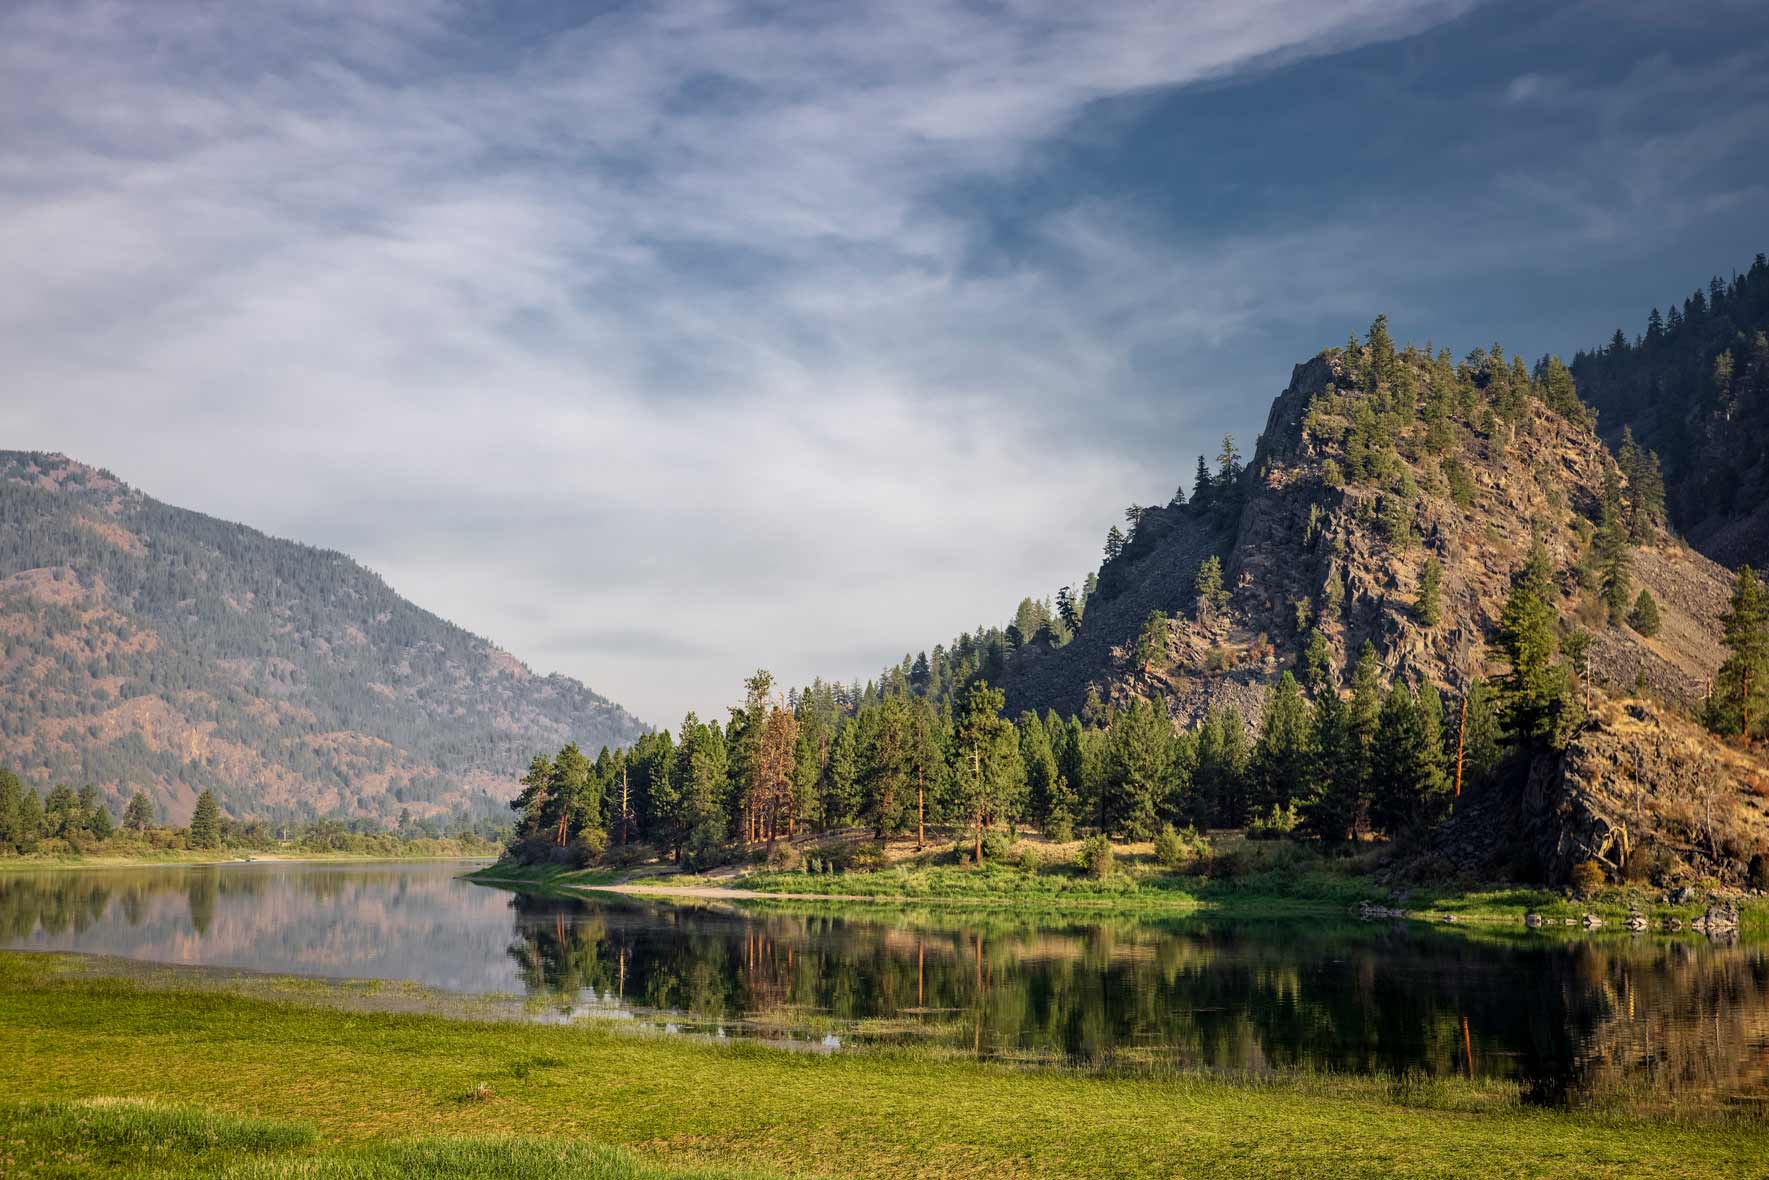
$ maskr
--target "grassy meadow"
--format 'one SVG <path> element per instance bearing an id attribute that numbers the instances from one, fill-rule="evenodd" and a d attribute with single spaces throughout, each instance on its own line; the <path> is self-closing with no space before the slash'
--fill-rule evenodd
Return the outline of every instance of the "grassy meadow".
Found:
<path id="1" fill-rule="evenodd" d="M 1709 1112 L 1664 1119 L 1526 1108 L 1509 1084 L 1448 1079 L 1311 1076 L 1274 1080 L 1171 1076 L 1095 1076 L 1058 1069 L 1022 1069 L 900 1052 L 809 1054 L 758 1044 L 633 1035 L 603 1026 L 550 1026 L 349 1010 L 90 976 L 60 956 L 0 954 L 0 1175 L 74 1177 L 536 1177 L 836 1176 L 903 1177 L 1098 1175 L 1133 1177 L 1414 1176 L 1769 1177 L 1769 1127 L 1759 1118 Z"/>

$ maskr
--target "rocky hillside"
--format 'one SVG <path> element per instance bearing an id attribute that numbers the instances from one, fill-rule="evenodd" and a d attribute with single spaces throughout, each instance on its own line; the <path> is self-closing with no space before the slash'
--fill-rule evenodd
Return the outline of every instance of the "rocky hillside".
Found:
<path id="1" fill-rule="evenodd" d="M 1621 480 L 1615 462 L 1585 419 L 1474 381 L 1465 388 L 1445 360 L 1403 355 L 1409 403 L 1398 413 L 1348 374 L 1344 350 L 1333 350 L 1295 368 L 1290 385 L 1274 402 L 1253 459 L 1214 500 L 1147 510 L 1122 553 L 1103 567 L 1079 636 L 1063 647 L 1033 644 L 1016 653 L 1005 675 L 1011 706 L 1079 710 L 1091 684 L 1107 698 L 1147 697 L 1164 701 L 1173 717 L 1190 722 L 1220 701 L 1256 718 L 1267 685 L 1285 668 L 1298 669 L 1311 641 L 1326 654 L 1337 678 L 1367 639 L 1386 672 L 1455 690 L 1488 670 L 1487 646 L 1516 568 L 1538 534 L 1560 572 L 1562 619 L 1591 631 L 1591 677 L 1600 690 L 1629 691 L 1640 681 L 1669 699 L 1694 705 L 1723 657 L 1718 621 L 1730 594 L 1731 574 L 1659 528 L 1631 551 L 1631 590 L 1646 589 L 1660 605 L 1661 627 L 1652 638 L 1607 622 L 1597 599 L 1592 544 L 1605 479 Z M 1199 602 L 1194 585 L 1201 564 L 1213 555 L 1221 561 L 1226 602 L 1215 610 Z M 1153 661 L 1136 660 L 1137 642 L 1152 612 L 1165 613 L 1166 656 Z M 1442 572 L 1438 621 L 1424 620 L 1417 602 L 1428 562 Z M 1427 418 L 1419 408 L 1431 399 L 1443 403 Z"/>
<path id="2" fill-rule="evenodd" d="M 625 743 L 644 730 L 627 712 L 568 677 L 536 675 L 508 653 L 401 598 L 376 575 L 348 558 L 158 502 L 110 475 L 59 455 L 0 451 L 0 760 L 34 783 L 95 783 L 118 799 L 141 786 L 180 822 L 206 787 L 236 816 L 428 817 L 495 806 L 515 793 L 515 778 L 534 751 L 566 742 Z"/>

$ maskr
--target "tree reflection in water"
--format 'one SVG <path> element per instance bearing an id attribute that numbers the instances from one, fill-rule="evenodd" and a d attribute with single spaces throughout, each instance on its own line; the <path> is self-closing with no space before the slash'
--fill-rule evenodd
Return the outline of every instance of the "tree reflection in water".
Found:
<path id="1" fill-rule="evenodd" d="M 517 896 L 511 954 L 531 995 L 568 1000 L 583 992 L 707 1025 L 745 1023 L 756 1032 L 816 1036 L 832 1028 L 867 1042 L 932 1044 L 994 1058 L 1058 1060 L 1102 1067 L 1172 1067 L 1238 1071 L 1307 1069 L 1374 1074 L 1476 1075 L 1520 1080 L 1530 1101 L 1579 1104 L 1611 1090 L 1769 1098 L 1769 956 L 1762 947 L 1650 938 L 1492 940 L 1415 925 L 1373 928 L 1359 923 L 1183 921 L 1023 922 L 958 911 L 847 917 L 835 912 L 781 913 L 607 899 Z"/>

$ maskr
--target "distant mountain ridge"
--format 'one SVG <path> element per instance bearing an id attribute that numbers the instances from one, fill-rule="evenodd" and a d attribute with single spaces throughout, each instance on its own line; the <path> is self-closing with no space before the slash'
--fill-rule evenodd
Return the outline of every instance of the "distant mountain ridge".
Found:
<path id="1" fill-rule="evenodd" d="M 496 645 L 412 604 L 351 558 L 159 502 L 111 475 L 58 454 L 0 450 L 0 760 L 34 783 L 94 783 L 116 798 L 140 786 L 178 820 L 209 787 L 234 816 L 435 817 L 492 810 L 511 796 L 532 751 L 574 740 L 591 746 L 628 743 L 646 728 L 619 706 L 566 676 L 537 676 Z"/>

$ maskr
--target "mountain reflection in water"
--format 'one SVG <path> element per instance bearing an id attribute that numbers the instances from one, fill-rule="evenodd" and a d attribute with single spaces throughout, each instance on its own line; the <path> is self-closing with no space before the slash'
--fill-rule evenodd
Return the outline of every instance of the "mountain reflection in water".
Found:
<path id="1" fill-rule="evenodd" d="M 945 909 L 786 912 L 666 903 L 608 895 L 577 899 L 513 894 L 458 879 L 461 864 L 274 864 L 0 875 L 0 945 L 116 955 L 151 961 L 346 978 L 400 979 L 463 994 L 526 993 L 547 1018 L 641 1017 L 657 1025 L 777 1037 L 799 1043 L 920 1043 L 982 1056 L 1116 1066 L 1482 1076 L 1519 1079 L 1533 1101 L 1576 1104 L 1614 1091 L 1769 1102 L 1769 947 L 1653 937 L 1490 939 L 1423 926 L 1372 927 L 1354 923 L 1018 919 L 1006 914 Z"/>

